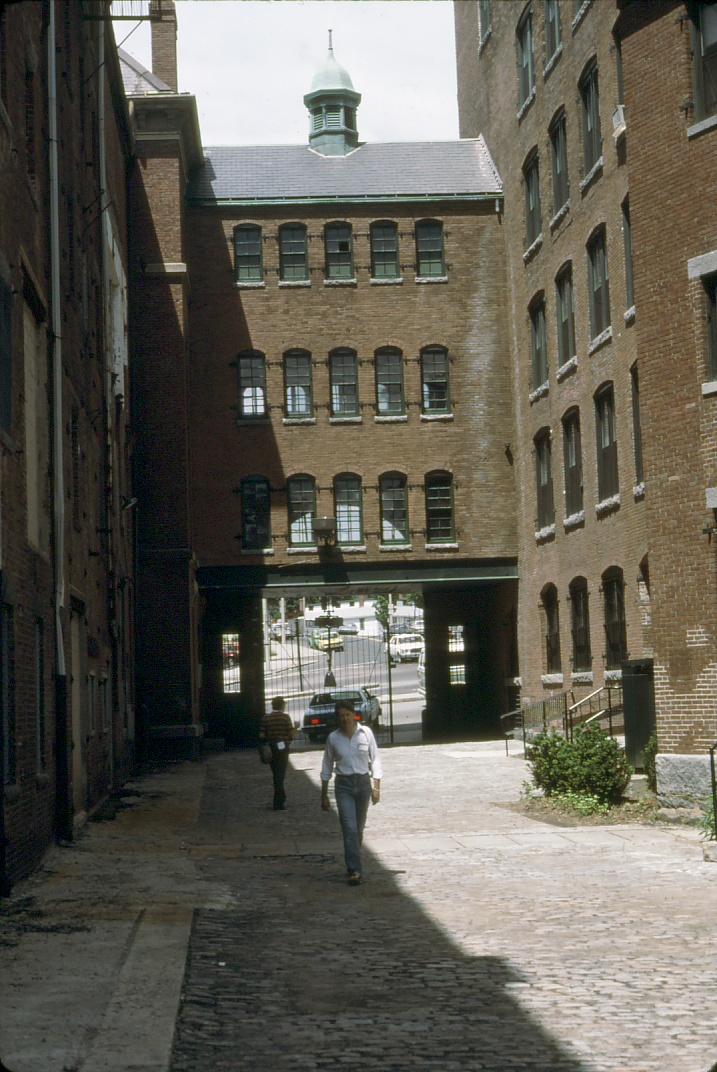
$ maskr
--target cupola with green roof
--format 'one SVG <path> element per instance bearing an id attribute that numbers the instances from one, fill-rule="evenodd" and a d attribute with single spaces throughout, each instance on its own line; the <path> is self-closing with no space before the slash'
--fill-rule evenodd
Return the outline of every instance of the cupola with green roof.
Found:
<path id="1" fill-rule="evenodd" d="M 328 56 L 313 78 L 310 90 L 303 98 L 310 114 L 310 124 L 309 141 L 310 147 L 325 156 L 344 156 L 358 146 L 358 133 L 356 127 L 356 109 L 361 100 L 361 94 L 357 92 L 347 71 L 335 60 L 330 31 Z"/>

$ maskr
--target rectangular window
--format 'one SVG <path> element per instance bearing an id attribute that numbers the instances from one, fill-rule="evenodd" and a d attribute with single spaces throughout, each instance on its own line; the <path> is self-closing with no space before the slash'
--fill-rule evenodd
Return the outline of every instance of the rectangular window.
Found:
<path id="1" fill-rule="evenodd" d="M 582 456 L 579 414 L 575 411 L 565 417 L 563 424 L 563 441 L 565 488 L 565 513 L 568 518 L 580 512 L 583 508 Z"/>
<path id="2" fill-rule="evenodd" d="M 399 277 L 398 239 L 396 224 L 391 223 L 373 224 L 370 231 L 371 245 L 371 276 L 375 279 L 391 279 Z"/>
<path id="3" fill-rule="evenodd" d="M 248 419 L 267 416 L 266 399 L 265 361 L 263 356 L 258 354 L 240 356 L 238 360 L 239 382 L 239 413 L 241 418 Z"/>
<path id="4" fill-rule="evenodd" d="M 404 544 L 409 542 L 407 499 L 406 480 L 400 476 L 382 477 L 380 486 L 381 502 L 381 543 L 386 544 Z"/>
<path id="5" fill-rule="evenodd" d="M 546 673 L 558 673 L 562 671 L 561 659 L 559 625 L 559 614 L 556 590 L 551 586 L 549 593 L 544 596 L 543 605 L 546 635 Z"/>
<path id="6" fill-rule="evenodd" d="M 636 483 L 640 484 L 644 479 L 642 448 L 641 419 L 640 414 L 639 381 L 637 364 L 631 368 L 631 384 L 632 404 L 635 475 Z"/>
<path id="7" fill-rule="evenodd" d="M 572 272 L 569 266 L 558 277 L 556 281 L 556 305 L 559 363 L 561 367 L 576 354 L 575 337 Z"/>
<path id="8" fill-rule="evenodd" d="M 236 633 L 226 633 L 221 636 L 222 648 L 222 661 L 223 693 L 240 693 L 240 635 Z"/>
<path id="9" fill-rule="evenodd" d="M 566 120 L 563 113 L 555 122 L 550 130 L 551 152 L 552 160 L 553 198 L 553 213 L 556 214 L 567 202 L 569 198 L 569 189 L 567 157 Z"/>
<path id="10" fill-rule="evenodd" d="M 357 371 L 357 359 L 355 354 L 348 352 L 340 352 L 330 355 L 331 416 L 338 417 L 355 416 L 359 414 Z"/>
<path id="11" fill-rule="evenodd" d="M 305 225 L 285 225 L 280 228 L 280 281 L 306 281 L 309 277 L 308 266 L 307 235 Z"/>
<path id="12" fill-rule="evenodd" d="M 262 251 L 262 235 L 261 228 L 257 226 L 242 226 L 234 230 L 235 251 L 236 277 L 238 282 L 263 282 Z"/>
<path id="13" fill-rule="evenodd" d="M 545 27 L 546 49 L 546 62 L 552 58 L 558 49 L 561 43 L 561 33 L 560 14 L 558 0 L 545 0 Z"/>
<path id="14" fill-rule="evenodd" d="M 35 712 L 36 734 L 36 770 L 41 773 L 45 768 L 46 724 L 45 681 L 44 625 L 42 619 L 37 619 L 35 625 Z"/>
<path id="15" fill-rule="evenodd" d="M 445 350 L 434 348 L 423 352 L 421 356 L 422 398 L 422 411 L 426 414 L 440 414 L 449 413 L 451 409 L 449 390 L 449 366 L 448 355 Z"/>
<path id="16" fill-rule="evenodd" d="M 535 155 L 526 166 L 524 170 L 526 227 L 526 238 L 525 244 L 528 248 L 541 235 L 542 225 L 539 184 L 539 167 L 537 154 Z"/>
<path id="17" fill-rule="evenodd" d="M 580 91 L 582 104 L 584 168 L 586 175 L 600 159 L 602 152 L 602 145 L 599 110 L 598 69 L 594 65 L 581 80 Z"/>
<path id="18" fill-rule="evenodd" d="M 334 224 L 325 226 L 326 279 L 352 279 L 354 275 L 352 253 L 352 236 L 350 224 Z"/>
<path id="19" fill-rule="evenodd" d="M 0 428 L 9 432 L 11 427 L 12 409 L 11 399 L 12 383 L 12 293 L 10 285 L 0 276 Z"/>
<path id="20" fill-rule="evenodd" d="M 634 304 L 633 273 L 633 263 L 630 216 L 629 202 L 627 199 L 622 206 L 622 215 L 624 246 L 625 268 L 626 309 L 630 309 Z"/>
<path id="21" fill-rule="evenodd" d="M 35 110 L 35 94 L 34 75 L 29 69 L 25 74 L 25 95 L 24 99 L 25 111 L 25 161 L 27 174 L 31 184 L 34 188 L 36 177 L 36 133 Z"/>
<path id="22" fill-rule="evenodd" d="M 403 356 L 399 353 L 378 353 L 375 360 L 376 378 L 377 413 L 381 416 L 401 415 L 405 412 L 403 382 Z"/>
<path id="23" fill-rule="evenodd" d="M 518 68 L 519 98 L 519 107 L 526 103 L 535 89 L 535 76 L 532 26 L 532 13 L 529 9 L 522 19 L 518 27 L 516 37 Z"/>
<path id="24" fill-rule="evenodd" d="M 539 529 L 553 524 L 555 520 L 552 473 L 551 446 L 549 434 L 544 434 L 535 442 L 536 460 L 537 497 L 538 514 L 537 519 Z"/>
<path id="25" fill-rule="evenodd" d="M 450 474 L 442 473 L 427 478 L 425 487 L 426 497 L 426 539 L 428 543 L 449 542 L 454 540 L 452 480 Z"/>
<path id="26" fill-rule="evenodd" d="M 717 276 L 710 276 L 704 282 L 706 301 L 707 345 L 707 372 L 710 380 L 717 380 Z"/>
<path id="27" fill-rule="evenodd" d="M 443 224 L 437 221 L 423 221 L 416 224 L 415 230 L 417 263 L 416 268 L 417 277 L 443 277 L 447 273 L 444 258 Z"/>
<path id="28" fill-rule="evenodd" d="M 530 311 L 531 333 L 531 372 L 533 389 L 542 386 L 548 379 L 548 369 L 545 324 L 545 304 L 541 302 Z"/>
<path id="29" fill-rule="evenodd" d="M 315 539 L 313 528 L 313 521 L 316 510 L 315 486 L 312 478 L 292 478 L 288 483 L 287 491 L 290 538 L 291 546 L 299 546 L 314 545 Z"/>
<path id="30" fill-rule="evenodd" d="M 7 604 L 3 604 L 0 613 L 0 699 L 2 727 L 2 749 L 3 785 L 16 784 L 16 719 L 15 696 L 15 657 L 14 608 Z"/>
<path id="31" fill-rule="evenodd" d="M 622 577 L 613 577 L 604 581 L 603 591 L 604 605 L 604 621 L 606 640 L 606 669 L 620 669 L 627 655 L 626 621 L 624 607 L 624 589 Z"/>
<path id="32" fill-rule="evenodd" d="M 602 392 L 596 399 L 596 420 L 598 467 L 598 493 L 600 502 L 619 493 L 617 449 L 613 391 L 611 387 Z"/>
<path id="33" fill-rule="evenodd" d="M 35 549 L 44 552 L 49 552 L 51 523 L 49 482 L 50 454 L 49 421 L 48 416 L 48 382 L 47 333 L 42 323 L 38 322 L 28 301 L 23 301 L 23 327 L 25 418 L 26 499 L 27 505 L 26 519 L 28 540 Z"/>
<path id="34" fill-rule="evenodd" d="M 242 535 L 241 539 L 243 550 L 263 550 L 272 547 L 271 528 L 271 512 L 270 489 L 268 481 L 262 478 L 249 478 L 242 482 L 241 489 Z"/>
<path id="35" fill-rule="evenodd" d="M 609 282 L 605 240 L 605 232 L 602 227 L 591 240 L 588 246 L 588 277 L 589 289 L 591 338 L 597 338 L 610 324 Z"/>
<path id="36" fill-rule="evenodd" d="M 583 583 L 571 586 L 570 592 L 571 608 L 571 627 L 573 646 L 573 671 L 582 671 L 591 669 L 592 660 L 591 653 L 587 586 Z"/>
<path id="37" fill-rule="evenodd" d="M 358 478 L 348 477 L 346 478 L 337 478 L 335 482 L 335 501 L 337 536 L 337 544 L 361 544 L 363 539 L 362 523 L 361 482 Z"/>
<path id="38" fill-rule="evenodd" d="M 713 2 L 701 2 L 691 4 L 694 102 L 695 106 L 695 119 L 700 120 L 717 113 L 717 5 Z"/>
<path id="39" fill-rule="evenodd" d="M 311 355 L 304 353 L 286 354 L 284 361 L 285 397 L 285 413 L 287 418 L 307 418 L 313 416 Z"/>

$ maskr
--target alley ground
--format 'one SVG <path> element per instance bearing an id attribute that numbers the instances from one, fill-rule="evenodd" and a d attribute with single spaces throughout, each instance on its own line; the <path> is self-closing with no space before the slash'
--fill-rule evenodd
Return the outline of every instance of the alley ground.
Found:
<path id="1" fill-rule="evenodd" d="M 318 800 L 319 751 L 296 753 L 288 779 L 289 809 L 271 811 L 270 775 L 253 753 L 221 753 L 153 772 L 127 786 L 116 816 L 90 824 L 73 846 L 53 849 L 42 870 L 0 902 L 0 1053 L 13 1072 L 265 1072 L 365 1069 L 508 1072 L 706 1072 L 717 1059 L 717 864 L 705 863 L 697 832 L 685 827 L 618 826 L 559 828 L 525 818 L 505 805 L 518 800 L 527 769 L 520 758 L 506 758 L 502 743 L 386 748 L 383 801 L 368 814 L 366 880 L 358 889 L 345 885 L 337 816 L 320 812 Z"/>

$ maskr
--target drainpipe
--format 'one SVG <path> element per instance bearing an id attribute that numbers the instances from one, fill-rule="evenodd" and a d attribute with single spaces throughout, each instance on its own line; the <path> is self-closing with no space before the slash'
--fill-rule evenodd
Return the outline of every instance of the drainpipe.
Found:
<path id="1" fill-rule="evenodd" d="M 56 5 L 52 2 L 49 6 L 48 41 L 48 96 L 50 199 L 50 243 L 51 311 L 50 317 L 52 380 L 52 405 L 51 409 L 53 470 L 54 600 L 56 650 L 55 683 L 56 769 L 56 832 L 60 838 L 72 839 L 72 810 L 70 794 L 69 761 L 71 742 L 68 724 L 69 713 L 62 613 L 65 603 L 64 529 L 65 525 L 64 494 L 63 406 L 59 218 L 59 172 L 57 124 Z"/>

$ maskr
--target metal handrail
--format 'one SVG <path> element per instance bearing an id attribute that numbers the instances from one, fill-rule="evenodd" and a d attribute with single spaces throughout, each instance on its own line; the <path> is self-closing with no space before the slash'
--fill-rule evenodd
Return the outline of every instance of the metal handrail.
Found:
<path id="1" fill-rule="evenodd" d="M 621 706 L 622 696 L 620 696 L 620 702 L 613 704 L 613 693 L 622 693 L 622 684 L 605 684 L 579 700 L 568 708 L 566 715 L 566 736 L 569 740 L 573 740 L 573 733 L 576 719 L 574 714 L 587 704 L 591 713 L 590 719 L 585 721 L 591 722 L 608 714 L 608 734 L 613 737 L 613 711 Z M 603 706 L 601 710 L 592 712 L 592 703 L 598 698 L 598 704 L 603 694 L 607 697 L 607 706 Z"/>
<path id="2" fill-rule="evenodd" d="M 711 773 L 711 782 L 713 809 L 714 838 L 717 842 L 717 779 L 715 771 L 715 751 L 717 748 L 717 741 L 709 748 Z"/>

